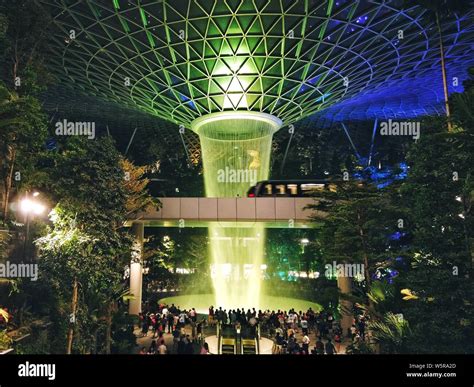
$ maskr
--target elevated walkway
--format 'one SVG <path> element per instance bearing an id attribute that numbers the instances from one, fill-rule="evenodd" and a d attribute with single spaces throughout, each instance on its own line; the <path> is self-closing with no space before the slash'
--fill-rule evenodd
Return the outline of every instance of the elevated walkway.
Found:
<path id="1" fill-rule="evenodd" d="M 181 198 L 159 198 L 162 204 L 160 208 L 139 214 L 128 222 L 128 226 L 134 222 L 142 222 L 147 227 L 208 227 L 212 224 L 217 224 L 222 227 L 254 227 L 257 222 L 268 228 L 312 228 L 317 227 L 318 223 L 312 220 L 311 216 L 324 217 L 325 213 L 305 208 L 315 202 L 313 198 L 286 197 L 278 198 L 201 198 L 183 197 Z"/>

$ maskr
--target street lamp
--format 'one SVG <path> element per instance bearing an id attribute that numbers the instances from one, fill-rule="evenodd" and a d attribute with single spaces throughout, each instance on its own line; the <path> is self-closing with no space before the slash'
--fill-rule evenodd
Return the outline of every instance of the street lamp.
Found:
<path id="1" fill-rule="evenodd" d="M 44 212 L 46 207 L 40 203 L 27 198 L 26 198 L 21 201 L 20 206 L 21 211 L 25 214 L 27 218 L 28 218 L 30 214 L 36 215 L 40 215 Z"/>
<path id="2" fill-rule="evenodd" d="M 302 238 L 300 241 L 300 243 L 302 247 L 302 254 L 304 257 L 305 250 L 305 246 L 309 244 L 309 240 L 306 238 Z M 301 263 L 300 261 L 299 266 L 300 272 L 301 270 Z"/>
<path id="3" fill-rule="evenodd" d="M 309 240 L 306 238 L 304 238 L 300 240 L 300 243 L 302 247 L 302 253 L 304 253 L 304 249 L 307 244 L 309 244 Z"/>
<path id="4" fill-rule="evenodd" d="M 29 234 L 30 216 L 39 215 L 43 214 L 46 209 L 46 206 L 35 200 L 28 197 L 28 192 L 25 196 L 20 202 L 20 209 L 25 215 L 26 232 L 25 237 L 23 249 L 23 259 L 25 259 L 27 242 L 29 239 Z M 31 195 L 34 197 L 38 197 L 40 192 L 35 192 Z"/>

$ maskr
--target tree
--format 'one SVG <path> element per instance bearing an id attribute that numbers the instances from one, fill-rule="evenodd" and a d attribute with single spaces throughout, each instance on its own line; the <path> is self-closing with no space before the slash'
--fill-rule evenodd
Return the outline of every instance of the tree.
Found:
<path id="1" fill-rule="evenodd" d="M 424 126 L 429 126 L 422 137 L 411 148 L 407 158 L 411 167 L 408 178 L 401 188 L 403 202 L 412 215 L 412 226 L 413 236 L 412 247 L 413 255 L 409 261 L 410 267 L 399 279 L 399 283 L 413 297 L 406 297 L 402 307 L 405 319 L 409 321 L 413 332 L 411 351 L 425 353 L 472 353 L 474 338 L 472 332 L 474 317 L 472 302 L 474 295 L 472 264 L 473 260 L 472 243 L 472 231 L 473 223 L 472 204 L 474 197 L 473 171 L 474 137 L 471 131 L 463 130 L 453 133 L 444 133 L 441 120 L 430 119 L 423 122 Z M 458 111 L 457 100 L 453 100 L 454 111 Z M 454 121 L 458 126 L 462 123 Z"/>
<path id="2" fill-rule="evenodd" d="M 413 146 L 407 157 L 411 166 L 409 177 L 402 187 L 402 193 L 415 221 L 414 226 L 414 247 L 419 251 L 425 252 L 442 259 L 445 264 L 459 267 L 460 273 L 467 274 L 472 268 L 472 262 L 473 254 L 471 245 L 473 221 L 472 204 L 474 197 L 474 184 L 473 180 L 474 172 L 474 134 L 464 131 L 456 133 L 435 132 L 431 134 L 427 133 Z"/>
<path id="3" fill-rule="evenodd" d="M 13 175 L 17 172 L 22 185 L 27 185 L 38 177 L 32 171 L 39 157 L 38 153 L 46 137 L 46 119 L 41 110 L 41 106 L 36 97 L 52 79 L 44 64 L 44 56 L 48 49 L 49 18 L 44 8 L 37 4 L 27 0 L 12 1 L 2 0 L 0 4 L 0 62 L 1 66 L 0 77 L 0 152 L 5 155 L 0 165 L 0 175 L 2 180 L 3 190 L 2 204 L 3 220 L 7 220 L 13 181 Z"/>
<path id="4" fill-rule="evenodd" d="M 417 5 L 425 9 L 436 24 L 439 37 L 439 45 L 441 65 L 441 69 L 443 84 L 444 100 L 447 119 L 448 131 L 450 132 L 454 129 L 451 121 L 451 117 L 449 101 L 448 85 L 447 78 L 445 60 L 445 55 L 443 39 L 443 33 L 441 25 L 441 19 L 457 14 L 461 14 L 470 10 L 470 6 L 469 2 L 462 0 L 406 0 L 406 5 L 409 6 Z"/>
<path id="5" fill-rule="evenodd" d="M 132 246 L 132 237 L 122 228 L 129 215 L 142 210 L 151 203 L 149 198 L 140 191 L 146 184 L 140 181 L 143 174 L 130 163 L 124 160 L 115 148 L 112 138 L 108 137 L 93 141 L 82 138 L 71 138 L 59 153 L 54 155 L 50 173 L 54 182 L 51 187 L 58 202 L 53 212 L 52 227 L 47 234 L 38 241 L 41 251 L 41 266 L 44 280 L 51 284 L 63 304 L 65 300 L 70 300 L 70 307 L 66 306 L 59 314 L 64 320 L 59 324 L 68 326 L 68 333 L 66 345 L 68 354 L 74 350 L 72 345 L 74 337 L 81 338 L 74 345 L 77 351 L 89 351 L 95 339 L 91 337 L 91 331 L 97 330 L 97 324 L 104 322 L 106 329 L 105 351 L 110 351 L 111 319 L 115 304 L 123 293 L 122 276 L 123 266 L 130 261 Z"/>
<path id="6" fill-rule="evenodd" d="M 2 70 L 0 76 L 9 89 L 13 90 L 22 96 L 35 95 L 52 81 L 52 77 L 44 65 L 45 54 L 49 48 L 49 38 L 51 34 L 50 25 L 50 17 L 43 6 L 28 0 L 18 0 L 14 2 L 6 0 L 1 0 L 0 5 L 0 16 L 4 22 L 0 24 L 3 28 L 4 38 L 0 40 L 0 46 Z"/>
<path id="7" fill-rule="evenodd" d="M 365 183 L 358 181 L 336 181 L 330 184 L 330 190 L 320 192 L 316 194 L 315 204 L 308 207 L 321 212 L 316 212 L 314 216 L 315 221 L 324 222 L 317 240 L 321 247 L 321 253 L 323 260 L 331 265 L 345 265 L 362 264 L 363 272 L 357 271 L 350 276 L 333 273 L 337 278 L 340 291 L 339 305 L 342 318 L 341 325 L 344 331 L 350 327 L 355 307 L 366 311 L 371 321 L 380 321 L 383 317 L 383 302 L 391 291 L 380 285 L 380 281 L 392 281 L 379 274 L 390 269 L 395 258 L 401 254 L 401 248 L 391 241 L 391 236 L 400 234 L 401 220 L 406 219 L 404 212 L 397 204 L 398 200 L 396 186 L 390 186 L 384 189 L 379 189 L 372 183 Z M 352 284 L 354 278 L 358 280 L 360 285 L 354 288 Z M 358 279 L 355 274 L 360 274 Z"/>
<path id="8" fill-rule="evenodd" d="M 474 112 L 473 114 L 474 106 L 474 66 L 468 69 L 468 79 L 463 82 L 464 89 L 464 93 L 455 93 L 451 96 L 452 100 L 452 106 L 453 122 L 461 129 L 468 132 L 474 132 Z"/>
<path id="9" fill-rule="evenodd" d="M 160 204 L 158 200 L 150 196 L 148 192 L 147 187 L 150 181 L 149 179 L 145 177 L 148 168 L 143 166 L 139 167 L 135 166 L 132 162 L 124 158 L 120 162 L 122 168 L 124 172 L 124 185 L 127 196 L 127 200 L 125 204 L 126 210 L 126 217 L 128 218 L 137 214 L 142 211 L 146 211 L 150 209 L 157 209 Z"/>
<path id="10" fill-rule="evenodd" d="M 415 253 L 411 260 L 409 269 L 397 278 L 400 287 L 405 288 L 404 294 L 410 293 L 413 297 L 405 297 L 400 301 L 399 309 L 405 319 L 410 325 L 412 334 L 405 350 L 410 353 L 425 353 L 429 354 L 438 353 L 474 353 L 474 336 L 472 327 L 474 322 L 474 310 L 472 301 L 474 297 L 474 287 L 471 279 L 458 275 L 453 275 L 453 267 L 443 262 L 443 258 L 436 258 L 428 253 Z"/>
<path id="11" fill-rule="evenodd" d="M 399 231 L 399 220 L 404 218 L 403 212 L 396 204 L 396 190 L 392 187 L 380 191 L 372 184 L 367 184 L 356 181 L 352 182 L 335 182 L 333 192 L 328 191 L 317 194 L 315 204 L 309 207 L 321 212 L 315 215 L 314 219 L 319 222 L 324 222 L 318 239 L 321 244 L 325 261 L 330 262 L 335 261 L 339 263 L 364 263 L 364 279 L 370 288 L 371 278 L 377 263 L 385 261 L 394 252 L 389 252 L 390 246 L 390 235 Z M 327 217 L 321 215 L 327 213 Z"/>
<path id="12" fill-rule="evenodd" d="M 3 220 L 6 221 L 8 217 L 9 203 L 13 181 L 15 171 L 19 172 L 21 179 L 26 178 L 26 181 L 33 181 L 31 176 L 21 176 L 21 172 L 35 164 L 38 157 L 37 153 L 41 148 L 45 140 L 47 131 L 46 126 L 46 116 L 42 113 L 40 103 L 36 98 L 29 96 L 23 97 L 19 97 L 17 93 L 9 90 L 0 82 L 0 152 L 5 155 L 0 165 L 0 175 L 2 180 L 3 190 L 2 206 Z"/>

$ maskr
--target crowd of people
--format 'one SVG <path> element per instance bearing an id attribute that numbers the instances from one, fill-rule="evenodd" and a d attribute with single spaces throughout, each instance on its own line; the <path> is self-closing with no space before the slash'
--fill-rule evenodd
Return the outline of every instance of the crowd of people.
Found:
<path id="1" fill-rule="evenodd" d="M 228 311 L 221 308 L 215 310 L 211 305 L 208 316 L 208 323 L 212 325 L 216 323 L 238 326 L 245 326 L 253 328 L 260 326 L 262 333 L 272 337 L 275 343 L 274 352 L 280 353 L 297 354 L 334 354 L 340 351 L 343 333 L 340 325 L 331 313 L 314 311 L 310 308 L 305 312 L 301 311 L 297 312 L 293 309 L 286 311 L 281 310 L 273 311 L 268 310 L 264 311 L 252 309 L 246 312 L 242 309 L 230 310 Z M 314 347 L 310 352 L 311 341 L 309 337 L 310 332 L 314 332 L 318 340 L 314 343 Z M 297 339 L 297 333 L 301 332 L 301 339 Z"/>
<path id="2" fill-rule="evenodd" d="M 148 311 L 140 314 L 139 317 L 141 329 L 140 337 L 147 337 L 151 331 L 152 337 L 152 342 L 148 349 L 145 347 L 141 347 L 140 354 L 166 354 L 171 351 L 178 354 L 205 354 L 209 353 L 208 344 L 203 341 L 202 329 L 206 319 L 198 320 L 198 314 L 194 308 L 187 310 L 182 310 L 173 304 L 169 306 L 165 304 L 160 304 L 155 312 Z M 173 338 L 173 347 L 168 349 L 164 336 L 165 333 L 172 334 Z M 189 332 L 186 330 L 188 325 L 190 327 Z"/>
<path id="3" fill-rule="evenodd" d="M 140 352 L 144 354 L 165 354 L 169 353 L 188 354 L 209 354 L 209 348 L 204 339 L 203 331 L 204 327 L 213 327 L 219 324 L 221 328 L 234 328 L 248 336 L 256 336 L 258 327 L 260 334 L 274 340 L 273 352 L 291 354 L 335 354 L 340 352 L 343 334 L 340 324 L 334 317 L 332 313 L 315 311 L 310 308 L 305 312 L 292 309 L 288 311 L 279 310 L 275 311 L 237 308 L 228 310 L 211 306 L 208 312 L 207 320 L 193 308 L 186 310 L 172 304 L 171 306 L 162 304 L 154 311 L 148 311 L 140 314 L 141 338 L 152 334 L 152 341 L 149 348 L 143 347 Z M 355 321 L 350 331 L 354 340 L 365 340 L 365 322 L 362 318 Z M 171 334 L 173 338 L 172 343 L 172 348 L 168 348 L 164 338 L 164 334 Z M 315 342 L 310 339 L 310 334 L 314 334 Z"/>

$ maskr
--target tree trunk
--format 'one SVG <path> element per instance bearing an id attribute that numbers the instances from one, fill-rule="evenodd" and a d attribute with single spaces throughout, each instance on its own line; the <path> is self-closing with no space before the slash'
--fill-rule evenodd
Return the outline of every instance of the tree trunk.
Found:
<path id="1" fill-rule="evenodd" d="M 368 285 L 370 286 L 371 282 L 370 278 L 369 265 L 369 260 L 367 251 L 367 247 L 366 238 L 363 228 L 361 224 L 361 215 L 358 211 L 357 217 L 358 221 L 358 230 L 361 242 L 364 262 L 364 273 L 365 279 Z"/>
<path id="2" fill-rule="evenodd" d="M 364 262 L 364 274 L 367 285 L 367 289 L 370 290 L 371 282 L 369 268 L 369 257 L 368 257 L 366 237 L 363 228 L 361 224 L 361 214 L 358 212 L 357 216 L 359 233 L 361 241 L 362 246 L 362 250 Z M 369 310 L 371 313 L 375 313 L 375 306 L 372 300 L 369 297 L 368 302 Z"/>
<path id="3" fill-rule="evenodd" d="M 73 322 L 69 321 L 69 328 L 67 338 L 67 354 L 71 354 L 72 352 L 72 347 L 74 332 L 74 326 L 76 322 L 76 314 L 78 299 L 78 285 L 77 280 L 78 279 L 74 278 L 73 285 L 73 289 L 71 305 L 71 315 L 73 318 Z"/>
<path id="4" fill-rule="evenodd" d="M 10 157 L 7 156 L 8 170 L 7 174 L 4 180 L 4 186 L 3 209 L 3 219 L 5 223 L 8 219 L 9 205 L 9 198 L 11 190 L 12 183 L 13 177 L 14 167 L 16 156 L 16 152 L 15 148 L 10 148 Z"/>
<path id="5" fill-rule="evenodd" d="M 453 129 L 451 121 L 449 102 L 449 98 L 447 80 L 445 61 L 444 49 L 442 32 L 439 18 L 439 14 L 440 13 L 436 12 L 436 21 L 439 35 L 440 51 L 441 64 L 443 83 L 443 87 L 445 103 L 445 107 L 447 119 L 448 132 L 452 132 Z"/>
<path id="6" fill-rule="evenodd" d="M 106 324 L 105 349 L 105 353 L 110 355 L 111 351 L 111 344 L 112 324 L 112 315 L 114 303 L 114 301 L 110 301 L 107 307 Z"/>

